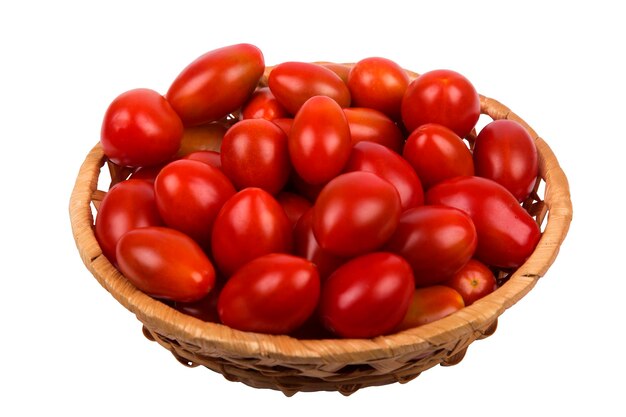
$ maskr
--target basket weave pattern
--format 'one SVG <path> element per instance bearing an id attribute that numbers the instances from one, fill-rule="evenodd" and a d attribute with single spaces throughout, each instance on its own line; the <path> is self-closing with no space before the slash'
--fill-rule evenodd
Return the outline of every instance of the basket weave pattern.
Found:
<path id="1" fill-rule="evenodd" d="M 106 192 L 97 189 L 99 177 L 107 160 L 98 144 L 87 156 L 80 169 L 70 201 L 71 224 L 79 253 L 85 265 L 102 286 L 143 324 L 144 335 L 172 352 L 176 359 L 186 366 L 204 366 L 223 375 L 228 380 L 242 382 L 252 387 L 277 389 L 289 396 L 299 391 L 339 391 L 346 396 L 363 387 L 410 381 L 424 371 L 437 365 L 453 365 L 462 360 L 468 346 L 474 341 L 488 336 L 495 331 L 498 317 L 528 293 L 551 266 L 567 233 L 572 216 L 572 210 L 567 179 L 550 148 L 527 123 L 505 106 L 494 100 L 481 95 L 481 112 L 493 119 L 511 119 L 521 123 L 535 140 L 539 154 L 540 177 L 533 194 L 523 205 L 542 227 L 542 237 L 533 255 L 514 273 L 503 271 L 500 277 L 502 284 L 496 291 L 471 305 L 441 320 L 395 334 L 369 339 L 303 340 L 290 337 L 241 332 L 220 324 L 204 322 L 181 313 L 139 291 L 122 276 L 103 255 L 94 235 L 94 213 Z"/>

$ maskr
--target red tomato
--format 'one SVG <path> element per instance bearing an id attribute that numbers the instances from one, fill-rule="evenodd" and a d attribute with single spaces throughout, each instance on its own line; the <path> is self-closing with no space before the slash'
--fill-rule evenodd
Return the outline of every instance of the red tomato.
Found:
<path id="1" fill-rule="evenodd" d="M 185 160 L 193 160 L 202 162 L 215 168 L 221 169 L 221 157 L 219 152 L 213 151 L 195 151 L 188 154 L 181 158 Z"/>
<path id="2" fill-rule="evenodd" d="M 309 211 L 312 206 L 308 199 L 300 195 L 291 192 L 283 191 L 278 194 L 276 198 L 284 210 L 292 226 L 295 226 L 300 218 L 305 212 Z"/>
<path id="3" fill-rule="evenodd" d="M 162 225 L 162 221 L 157 208 L 152 183 L 137 179 L 129 179 L 113 186 L 107 193 L 103 199 L 98 210 L 95 223 L 95 235 L 104 255 L 111 263 L 116 264 L 116 256 L 115 252 L 117 243 L 120 237 L 130 230 L 141 227 Z"/>
<path id="4" fill-rule="evenodd" d="M 532 217 L 521 207 L 515 197 L 501 185 L 489 179 L 478 177 L 457 177 L 437 184 L 425 193 L 426 204 L 440 204 L 457 208 L 469 214 L 476 228 L 478 241 L 475 257 L 489 266 L 504 268 L 516 268 L 522 265 L 534 250 L 541 236 L 539 227 Z"/>
<path id="5" fill-rule="evenodd" d="M 299 176 L 293 169 L 289 181 L 289 188 L 294 190 L 298 194 L 308 199 L 309 201 L 314 202 L 319 194 L 326 184 L 327 183 L 315 184 L 310 184 L 305 181 Z"/>
<path id="6" fill-rule="evenodd" d="M 258 188 L 247 188 L 240 191 L 228 200 L 221 209 L 215 221 L 212 236 L 212 248 L 214 260 L 219 268 L 227 278 L 243 265 L 257 257 L 271 253 L 285 253 L 290 252 L 292 239 L 292 226 L 280 204 L 267 192 Z"/>
<path id="7" fill-rule="evenodd" d="M 350 93 L 345 83 L 332 71 L 324 66 L 312 63 L 296 62 L 284 62 L 273 68 L 268 77 L 268 83 L 270 90 L 287 111 L 295 115 L 303 104 L 312 97 L 321 95 L 330 97 L 342 107 L 350 107 Z"/>
<path id="8" fill-rule="evenodd" d="M 173 229 L 150 226 L 131 230 L 123 235 L 117 244 L 116 253 L 120 270 L 127 279 L 140 290 L 151 296 L 175 301 L 188 302 L 196 301 L 206 296 L 213 287 L 215 280 L 215 272 L 212 264 L 199 245 L 186 235 Z"/>
<path id="9" fill-rule="evenodd" d="M 177 160 L 162 168 L 154 183 L 157 206 L 165 224 L 190 236 L 204 247 L 208 247 L 214 222 L 221 207 L 229 198 L 235 194 L 235 189 L 227 177 L 218 169 L 199 161 L 189 160 Z"/>
<path id="10" fill-rule="evenodd" d="M 268 87 L 262 87 L 257 89 L 243 107 L 242 110 L 242 115 L 243 119 L 263 118 L 263 119 L 272 120 L 278 118 L 284 118 L 290 116 L 286 109 L 278 102 Z"/>
<path id="11" fill-rule="evenodd" d="M 221 321 L 228 326 L 239 330 L 272 334 L 287 334 L 301 326 L 313 313 L 317 305 L 320 293 L 320 280 L 315 266 L 307 260 L 287 254 L 269 254 L 255 259 L 244 265 L 227 281 L 219 297 L 218 310 Z"/>
<path id="12" fill-rule="evenodd" d="M 180 146 L 183 134 L 183 126 L 181 120 L 164 97 L 155 91 L 148 89 L 134 89 L 119 95 L 110 105 L 105 114 L 102 126 L 100 143 L 106 156 L 114 163 L 123 166 L 135 167 L 157 165 L 169 161 L 175 154 Z"/>
<path id="13" fill-rule="evenodd" d="M 476 169 L 476 175 L 494 180 L 509 190 L 520 202 L 527 198 L 534 186 L 538 175 L 538 159 L 537 150 L 533 139 L 525 128 L 520 124 L 511 120 L 496 120 L 486 125 L 480 132 L 475 141 L 473 156 Z"/>
<path id="14" fill-rule="evenodd" d="M 401 211 L 401 202 L 397 191 L 391 183 L 372 173 L 361 171 L 355 171 L 338 176 L 329 182 L 321 191 L 313 207 L 312 228 L 319 245 L 325 250 L 338 256 L 351 257 L 375 250 L 383 245 L 391 236 L 394 232 L 398 223 Z"/>
<path id="15" fill-rule="evenodd" d="M 462 175 L 469 176 L 474 175 L 474 166 L 471 152 L 460 137 L 449 129 L 441 125 L 428 123 L 419 127 L 412 132 L 407 139 L 403 153 L 404 158 L 411 164 L 422 182 L 425 190 L 446 179 Z"/>
<path id="16" fill-rule="evenodd" d="M 380 111 L 394 120 L 399 120 L 402 100 L 409 84 L 408 74 L 395 62 L 385 58 L 377 57 L 370 57 L 358 61 L 350 71 L 347 84 L 350 91 L 353 106 L 371 108 Z"/>
<path id="17" fill-rule="evenodd" d="M 231 180 L 238 190 L 248 187 L 259 187 L 272 194 L 277 194 L 284 186 L 288 180 L 291 168 L 287 138 L 284 132 L 272 122 L 264 119 L 246 119 L 235 124 L 227 131 L 222 142 L 221 155 L 222 170 Z"/>
<path id="18" fill-rule="evenodd" d="M 181 144 L 177 154 L 177 156 L 181 157 L 196 151 L 219 151 L 223 137 L 227 130 L 227 128 L 224 124 L 217 122 L 196 126 L 185 127 Z"/>
<path id="19" fill-rule="evenodd" d="M 423 205 L 424 197 L 422 186 L 420 180 L 410 164 L 399 155 L 385 146 L 371 142 L 359 142 L 353 146 L 350 157 L 344 168 L 344 172 L 359 171 L 364 171 L 371 172 L 390 182 L 396 189 L 400 197 L 402 209 L 403 211 L 413 207 Z"/>
<path id="20" fill-rule="evenodd" d="M 472 259 L 450 279 L 443 283 L 445 285 L 455 289 L 462 297 L 466 306 L 473 304 L 477 300 L 489 294 L 497 289 L 497 282 L 493 272 L 485 265 L 476 259 Z"/>
<path id="21" fill-rule="evenodd" d="M 242 106 L 249 98 L 254 91 L 265 69 L 264 58 L 260 50 L 255 46 L 248 44 L 237 44 L 213 50 L 199 57 L 185 68 L 174 81 L 165 96 L 186 126 L 197 125 L 221 119 Z"/>
<path id="22" fill-rule="evenodd" d="M 401 323 L 396 330 L 400 331 L 430 323 L 443 318 L 461 309 L 465 306 L 462 296 L 455 289 L 441 285 L 435 285 L 427 287 L 415 289 L 407 312 Z"/>
<path id="23" fill-rule="evenodd" d="M 347 65 L 338 63 L 327 62 L 323 62 L 319 64 L 333 71 L 336 75 L 340 77 L 343 82 L 347 84 L 349 74 L 351 67 Z"/>
<path id="24" fill-rule="evenodd" d="M 402 119 L 409 132 L 426 123 L 436 123 L 446 126 L 462 138 L 466 137 L 474 127 L 480 116 L 480 98 L 474 87 L 467 78 L 456 72 L 444 69 L 427 72 L 417 77 L 408 87 L 401 104 Z"/>
<path id="25" fill-rule="evenodd" d="M 328 329 L 342 337 L 349 338 L 370 338 L 386 334 L 394 330 L 402 320 L 408 308 L 414 288 L 414 284 L 410 266 L 405 260 L 394 254 L 382 252 L 374 252 L 350 260 L 335 271 L 324 284 L 320 300 L 320 315 L 324 324 Z"/>
<path id="26" fill-rule="evenodd" d="M 293 118 L 277 118 L 272 120 L 273 124 L 274 123 L 282 129 L 288 137 L 293 123 Z"/>
<path id="27" fill-rule="evenodd" d="M 378 143 L 387 147 L 400 154 L 404 145 L 404 137 L 402 132 L 398 126 L 389 118 L 385 114 L 373 109 L 363 108 L 345 108 L 344 111 L 349 125 L 352 143 L 353 144 L 363 141 L 368 141 Z"/>
<path id="28" fill-rule="evenodd" d="M 351 140 L 349 126 L 345 115 L 340 106 L 331 98 L 324 96 L 317 96 L 310 99 L 303 105 L 295 117 L 289 135 L 288 146 L 293 168 L 304 181 L 311 184 L 320 184 L 328 181 L 340 173 L 350 154 Z"/>
<path id="29" fill-rule="evenodd" d="M 385 246 L 385 250 L 401 255 L 407 260 L 413 269 L 416 286 L 426 286 L 441 283 L 455 274 L 470 260 L 477 247 L 477 233 L 472 221 L 469 216 L 460 210 L 451 207 L 430 205 L 418 207 L 405 211 L 401 216 L 397 229 Z"/>

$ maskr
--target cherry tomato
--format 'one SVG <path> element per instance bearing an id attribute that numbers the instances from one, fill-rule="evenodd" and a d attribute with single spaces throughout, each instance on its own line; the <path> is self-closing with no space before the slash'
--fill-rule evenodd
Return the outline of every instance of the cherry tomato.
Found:
<path id="1" fill-rule="evenodd" d="M 435 285 L 427 287 L 415 289 L 407 312 L 401 323 L 396 330 L 400 331 L 430 323 L 443 318 L 461 309 L 465 306 L 462 296 L 455 289 L 442 285 Z"/>
<path id="2" fill-rule="evenodd" d="M 385 58 L 377 57 L 370 57 L 358 61 L 350 71 L 347 84 L 350 91 L 353 107 L 366 107 L 380 111 L 394 120 L 400 120 L 401 106 L 402 100 L 409 84 L 408 74 L 395 62 Z"/>
<path id="3" fill-rule="evenodd" d="M 102 125 L 100 143 L 106 156 L 114 163 L 123 166 L 135 167 L 157 165 L 169 161 L 177 151 L 181 143 L 183 132 L 182 122 L 165 98 L 155 91 L 141 88 L 128 91 L 115 98 L 106 111 Z"/>
<path id="4" fill-rule="evenodd" d="M 312 63 L 298 62 L 284 62 L 273 68 L 268 77 L 268 84 L 271 91 L 277 99 L 290 114 L 295 115 L 303 104 L 312 97 L 321 95 L 330 97 L 342 107 L 350 107 L 350 93 L 345 83 L 332 71 L 324 66 Z"/>
<path id="5" fill-rule="evenodd" d="M 152 226 L 158 226 L 163 224 L 157 208 L 152 183 L 138 179 L 129 179 L 113 186 L 104 197 L 99 207 L 95 222 L 95 235 L 104 255 L 112 264 L 116 264 L 116 246 L 120 237 L 130 230 L 141 227 Z"/>
<path id="6" fill-rule="evenodd" d="M 291 251 L 292 233 L 292 226 L 283 209 L 273 196 L 259 188 L 247 188 L 240 191 L 228 200 L 221 209 L 215 221 L 212 236 L 212 248 L 214 260 L 219 268 L 227 278 L 246 263 L 260 256 L 271 253 L 287 253 Z"/>
<path id="7" fill-rule="evenodd" d="M 325 250 L 338 256 L 351 257 L 375 250 L 383 245 L 393 234 L 398 224 L 401 211 L 401 201 L 396 189 L 391 183 L 372 173 L 363 171 L 356 171 L 337 176 L 322 189 L 313 207 L 312 229 L 319 245 Z"/>
<path id="8" fill-rule="evenodd" d="M 286 135 L 280 128 L 270 121 L 262 119 L 245 119 L 232 126 L 224 136 L 221 149 L 221 157 L 222 169 L 238 189 L 249 187 L 259 187 L 272 194 L 277 194 L 284 186 L 288 180 L 291 168 L 287 139 Z"/>
<path id="9" fill-rule="evenodd" d="M 344 168 L 344 172 L 359 171 L 364 171 L 371 172 L 390 182 L 396 189 L 400 197 L 402 210 L 406 210 L 413 207 L 423 205 L 424 197 L 422 186 L 420 180 L 410 164 L 399 155 L 385 146 L 371 142 L 359 142 L 353 146 L 349 159 Z"/>
<path id="10" fill-rule="evenodd" d="M 227 126 L 219 122 L 215 122 L 197 126 L 190 126 L 185 128 L 181 144 L 177 154 L 178 158 L 197 151 L 219 151 L 222 143 L 223 137 L 227 130 Z"/>
<path id="11" fill-rule="evenodd" d="M 290 116 L 286 109 L 278 102 L 268 87 L 261 87 L 254 92 L 242 109 L 242 115 L 243 119 L 263 118 L 263 119 L 272 120 L 278 118 L 284 118 Z"/>
<path id="12" fill-rule="evenodd" d="M 427 204 L 440 204 L 457 208 L 467 213 L 472 219 L 477 231 L 478 241 L 475 257 L 487 265 L 503 268 L 516 268 L 522 265 L 534 250 L 541 236 L 539 227 L 532 217 L 520 206 L 516 198 L 505 188 L 494 181 L 485 178 L 475 177 L 458 177 L 443 181 L 426 192 L 425 199 Z"/>
<path id="13" fill-rule="evenodd" d="M 226 325 L 239 330 L 275 334 L 287 334 L 301 326 L 313 313 L 317 305 L 320 293 L 320 280 L 315 266 L 307 260 L 287 254 L 268 254 L 255 259 L 244 265 L 227 281 L 219 297 L 218 310 L 221 321 Z"/>
<path id="14" fill-rule="evenodd" d="M 213 50 L 202 55 L 186 67 L 173 82 L 165 96 L 186 126 L 197 125 L 221 119 L 242 106 L 249 98 L 254 91 L 265 69 L 264 58 L 260 50 L 255 46 L 248 44 L 237 44 Z"/>
<path id="15" fill-rule="evenodd" d="M 222 169 L 221 162 L 221 156 L 219 152 L 213 151 L 195 151 L 188 154 L 180 159 L 187 160 L 193 160 L 202 162 L 215 168 Z"/>
<path id="16" fill-rule="evenodd" d="M 398 153 L 401 153 L 404 145 L 404 137 L 402 132 L 398 126 L 389 118 L 385 114 L 373 109 L 363 108 L 345 108 L 344 111 L 349 125 L 352 143 L 353 144 L 363 141 L 375 142 L 388 147 Z"/>
<path id="17" fill-rule="evenodd" d="M 154 183 L 157 206 L 165 224 L 190 236 L 204 247 L 208 247 L 214 222 L 221 207 L 229 198 L 235 194 L 235 189 L 227 177 L 218 169 L 199 161 L 189 160 L 178 160 L 167 165 L 161 170 Z"/>
<path id="18" fill-rule="evenodd" d="M 403 98 L 401 107 L 402 119 L 409 132 L 426 123 L 436 123 L 446 126 L 462 138 L 466 137 L 474 127 L 480 116 L 480 98 L 474 87 L 466 77 L 454 71 L 442 69 L 423 73 L 410 83 Z"/>
<path id="19" fill-rule="evenodd" d="M 537 150 L 533 139 L 525 128 L 520 124 L 512 120 L 502 120 L 492 121 L 482 129 L 475 140 L 473 156 L 476 169 L 476 175 L 494 180 L 509 190 L 520 202 L 527 198 L 534 186 L 538 175 L 538 159 Z"/>
<path id="20" fill-rule="evenodd" d="M 324 324 L 328 329 L 342 337 L 349 338 L 370 338 L 386 334 L 394 330 L 402 320 L 406 313 L 414 290 L 414 284 L 410 266 L 402 257 L 393 254 L 382 252 L 374 252 L 353 259 L 342 265 L 324 283 L 320 300 L 320 316 Z"/>
<path id="21" fill-rule="evenodd" d="M 206 296 L 213 287 L 215 280 L 215 271 L 211 262 L 197 243 L 183 233 L 170 228 L 150 226 L 131 230 L 123 235 L 117 244 L 116 253 L 120 270 L 127 279 L 140 290 L 151 296 L 175 301 L 188 302 L 196 301 Z"/>
<path id="22" fill-rule="evenodd" d="M 290 222 L 294 228 L 300 218 L 305 212 L 309 211 L 312 206 L 308 199 L 300 195 L 291 192 L 283 191 L 275 197 L 282 207 Z"/>
<path id="23" fill-rule="evenodd" d="M 477 245 L 477 233 L 472 221 L 468 215 L 460 210 L 451 207 L 430 205 L 418 207 L 405 211 L 401 216 L 397 229 L 387 243 L 384 249 L 402 255 L 409 263 L 413 269 L 416 286 L 426 286 L 440 283 L 451 277 L 465 265 L 475 252 Z"/>
<path id="24" fill-rule="evenodd" d="M 351 140 L 349 126 L 345 115 L 340 106 L 331 98 L 324 96 L 317 96 L 307 100 L 296 115 L 289 133 L 288 146 L 293 168 L 304 181 L 311 184 L 320 184 L 328 181 L 340 173 L 350 154 Z"/>
<path id="25" fill-rule="evenodd" d="M 474 175 L 474 166 L 471 152 L 460 137 L 449 129 L 441 125 L 428 123 L 419 127 L 412 132 L 407 139 L 403 153 L 404 158 L 411 164 L 422 182 L 425 189 L 429 188 L 445 179 L 463 175 L 468 176 Z"/>
<path id="26" fill-rule="evenodd" d="M 497 289 L 497 282 L 493 272 L 485 265 L 476 259 L 472 259 L 450 279 L 443 283 L 445 285 L 455 289 L 462 297 L 466 306 L 473 304 L 477 300 L 489 294 Z"/>

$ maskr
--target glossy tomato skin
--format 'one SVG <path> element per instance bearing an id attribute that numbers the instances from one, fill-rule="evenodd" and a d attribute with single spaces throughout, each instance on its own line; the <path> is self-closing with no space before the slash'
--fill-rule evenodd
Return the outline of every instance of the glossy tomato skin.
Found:
<path id="1" fill-rule="evenodd" d="M 443 283 L 445 285 L 455 289 L 462 297 L 466 306 L 469 306 L 479 299 L 491 293 L 497 289 L 497 281 L 492 271 L 483 263 L 475 259 L 471 259 L 450 279 Z"/>
<path id="2" fill-rule="evenodd" d="M 205 150 L 207 151 L 195 151 L 188 154 L 182 157 L 181 159 L 186 160 L 193 160 L 202 162 L 215 168 L 221 169 L 221 154 L 215 151 L 211 151 Z"/>
<path id="3" fill-rule="evenodd" d="M 380 57 L 370 57 L 358 61 L 352 68 L 349 74 L 347 84 L 350 91 L 353 106 L 371 108 L 382 112 L 394 120 L 400 120 L 402 100 L 409 84 L 408 74 L 395 61 Z"/>
<path id="4" fill-rule="evenodd" d="M 215 151 L 219 152 L 223 138 L 227 130 L 227 126 L 225 124 L 218 122 L 214 122 L 197 126 L 191 126 L 185 127 L 182 140 L 177 155 L 178 157 L 182 157 L 197 151 Z"/>
<path id="5" fill-rule="evenodd" d="M 121 236 L 135 228 L 151 226 L 159 226 L 163 224 L 157 208 L 153 187 L 151 182 L 139 179 L 129 179 L 113 186 L 104 197 L 99 207 L 95 222 L 95 236 L 105 256 L 112 264 L 116 264 L 116 245 Z"/>
<path id="6" fill-rule="evenodd" d="M 444 126 L 437 124 L 429 123 L 419 127 L 412 132 L 407 139 L 403 152 L 403 156 L 411 165 L 419 177 L 426 190 L 441 181 L 458 176 L 474 176 L 474 165 L 471 152 L 460 137 L 452 131 Z"/>
<path id="7" fill-rule="evenodd" d="M 313 207 L 312 218 L 312 228 L 318 243 L 325 250 L 337 256 L 348 257 L 356 256 L 375 250 L 383 245 L 393 234 L 399 221 L 401 210 L 401 201 L 397 190 L 391 183 L 372 173 L 363 171 L 355 171 L 340 175 L 329 182 L 321 191 Z"/>
<path id="8" fill-rule="evenodd" d="M 533 139 L 525 128 L 520 124 L 512 120 L 502 120 L 492 121 L 482 129 L 475 140 L 473 156 L 476 169 L 476 175 L 494 180 L 509 190 L 520 202 L 527 198 L 534 186 L 538 175 L 538 156 L 536 147 Z"/>
<path id="9" fill-rule="evenodd" d="M 315 96 L 326 96 L 332 98 L 341 107 L 350 107 L 350 93 L 348 88 L 338 75 L 324 66 L 312 63 L 298 62 L 284 62 L 273 68 L 268 77 L 268 84 L 271 91 L 278 101 L 291 115 L 295 115 L 306 101 Z"/>
<path id="10" fill-rule="evenodd" d="M 534 250 L 541 236 L 539 227 L 532 217 L 520 206 L 516 198 L 505 188 L 492 180 L 474 176 L 453 178 L 439 183 L 426 192 L 425 199 L 427 204 L 439 204 L 457 208 L 467 213 L 472 219 L 477 231 L 478 241 L 475 257 L 487 265 L 502 268 L 516 268 L 522 265 Z"/>
<path id="11" fill-rule="evenodd" d="M 383 113 L 373 109 L 352 107 L 343 109 L 349 125 L 352 143 L 353 144 L 363 141 L 368 141 L 378 143 L 391 149 L 397 153 L 401 153 L 404 145 L 405 140 L 402 132 L 398 126 L 393 121 Z"/>
<path id="12" fill-rule="evenodd" d="M 106 156 L 114 163 L 123 166 L 135 167 L 157 165 L 169 161 L 176 153 L 181 143 L 183 132 L 183 124 L 166 99 L 154 90 L 141 88 L 128 91 L 115 98 L 106 111 L 102 125 L 100 142 Z"/>
<path id="13" fill-rule="evenodd" d="M 327 182 L 340 173 L 350 154 L 351 144 L 351 139 L 349 127 L 345 114 L 339 105 L 331 98 L 324 96 L 315 96 L 306 101 L 296 115 L 289 133 L 288 142 L 289 155 L 294 169 L 301 178 L 306 182 L 313 185 Z"/>
<path id="14" fill-rule="evenodd" d="M 210 242 L 213 225 L 220 209 L 229 198 L 235 194 L 235 189 L 230 181 L 220 170 L 200 161 L 190 160 L 177 160 L 165 166 L 158 175 L 154 184 L 157 206 L 165 224 L 190 236 L 206 249 Z"/>
<path id="15" fill-rule="evenodd" d="M 313 313 L 318 303 L 320 292 L 320 280 L 315 266 L 305 259 L 286 254 L 268 254 L 255 259 L 244 265 L 227 281 L 218 299 L 218 310 L 221 321 L 226 325 L 239 330 L 271 334 L 288 334 L 300 327 Z"/>
<path id="16" fill-rule="evenodd" d="M 277 118 L 272 120 L 273 124 L 274 123 L 283 130 L 288 137 L 293 123 L 293 118 L 286 117 L 284 118 Z"/>
<path id="17" fill-rule="evenodd" d="M 291 169 L 287 137 L 283 131 L 271 121 L 260 118 L 258 119 L 245 119 L 232 126 L 225 135 L 221 147 L 221 159 L 222 169 L 238 190 L 249 187 L 258 187 L 274 195 L 281 191 L 287 182 Z"/>
<path id="18" fill-rule="evenodd" d="M 290 117 L 287 111 L 278 101 L 274 96 L 269 88 L 270 87 L 261 87 L 256 90 L 244 105 L 241 112 L 243 119 L 264 118 L 262 119 L 272 120 L 278 118 Z"/>
<path id="19" fill-rule="evenodd" d="M 371 142 L 359 142 L 353 146 L 350 156 L 344 168 L 344 172 L 361 171 L 371 172 L 390 182 L 395 187 L 399 194 L 403 211 L 413 207 L 423 205 L 424 201 L 424 195 L 420 179 L 415 172 L 409 163 L 399 155 L 385 146 Z"/>
<path id="20" fill-rule="evenodd" d="M 183 233 L 169 228 L 152 226 L 132 230 L 123 235 L 118 242 L 116 253 L 120 270 L 129 281 L 139 289 L 153 297 L 182 302 L 191 302 L 199 300 L 207 295 L 215 283 L 215 271 L 211 262 L 197 243 L 192 239 Z"/>
<path id="21" fill-rule="evenodd" d="M 212 249 L 213 257 L 219 269 L 226 278 L 230 277 L 233 273 L 246 263 L 258 257 L 271 253 L 289 253 L 292 246 L 292 226 L 281 206 L 272 195 L 259 188 L 247 188 L 240 191 L 228 200 L 221 209 L 215 221 L 212 236 Z"/>
<path id="22" fill-rule="evenodd" d="M 406 314 L 401 323 L 396 330 L 399 331 L 427 324 L 443 318 L 461 309 L 465 306 L 462 296 L 455 289 L 442 285 L 435 285 L 422 288 L 416 288 L 413 294 Z"/>
<path id="23" fill-rule="evenodd" d="M 276 197 L 277 201 L 279 202 L 293 227 L 296 225 L 302 215 L 311 209 L 312 205 L 310 201 L 304 197 L 298 194 L 286 191 L 282 191 Z"/>
<path id="24" fill-rule="evenodd" d="M 406 314 L 414 289 L 414 285 L 411 268 L 405 260 L 399 256 L 384 252 L 373 252 L 353 259 L 339 267 L 326 281 L 322 289 L 319 312 L 322 321 L 327 328 L 339 336 L 347 338 L 371 338 L 389 333 L 395 329 Z"/>
<path id="25" fill-rule="evenodd" d="M 466 137 L 474 127 L 480 116 L 480 97 L 471 82 L 462 75 L 454 71 L 443 69 L 423 73 L 410 83 L 404 95 L 401 107 L 402 119 L 406 128 L 409 132 L 426 123 L 436 123 L 446 126 L 462 138 Z"/>
<path id="26" fill-rule="evenodd" d="M 413 269 L 416 286 L 421 287 L 440 283 L 448 279 L 463 267 L 471 258 L 477 248 L 477 233 L 471 218 L 465 213 L 455 208 L 443 206 L 428 205 L 415 208 L 406 211 L 401 215 L 399 223 L 394 233 L 385 246 L 385 250 L 401 255 L 407 260 Z"/>
<path id="27" fill-rule="evenodd" d="M 241 107 L 249 98 L 254 91 L 265 69 L 264 58 L 260 50 L 255 46 L 248 44 L 236 44 L 209 51 L 195 60 L 182 71 L 170 86 L 166 96 L 168 101 L 186 126 L 198 125 L 218 120 Z"/>

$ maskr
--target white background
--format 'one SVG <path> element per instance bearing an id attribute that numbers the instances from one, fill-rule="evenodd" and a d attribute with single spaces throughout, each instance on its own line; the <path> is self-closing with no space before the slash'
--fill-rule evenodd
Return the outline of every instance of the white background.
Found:
<path id="1" fill-rule="evenodd" d="M 317 1 L 309 3 L 266 1 L 253 2 L 93 2 L 41 1 L 3 2 L 0 8 L 0 295 L 0 415 L 137 415 L 170 416 L 259 414 L 263 415 L 380 414 L 517 416 L 528 415 L 624 415 L 624 280 L 624 158 L 625 82 L 623 14 L 608 1 L 578 2 L 501 2 Z M 550 144 L 569 178 L 575 212 L 571 230 L 554 265 L 530 294 L 502 316 L 495 336 L 472 344 L 464 361 L 451 368 L 435 367 L 408 384 L 364 389 L 347 398 L 335 393 L 298 394 L 290 399 L 278 392 L 248 388 L 202 368 L 186 369 L 165 350 L 142 336 L 140 323 L 104 290 L 81 263 L 70 230 L 68 204 L 73 183 L 85 155 L 98 140 L 101 120 L 108 103 L 118 94 L 134 87 L 150 87 L 163 93 L 182 68 L 207 50 L 240 42 L 251 42 L 262 49 L 267 65 L 289 60 L 356 61 L 367 56 L 384 56 L 418 72 L 447 67 L 465 74 L 480 92 L 506 104 L 527 121 Z"/>

